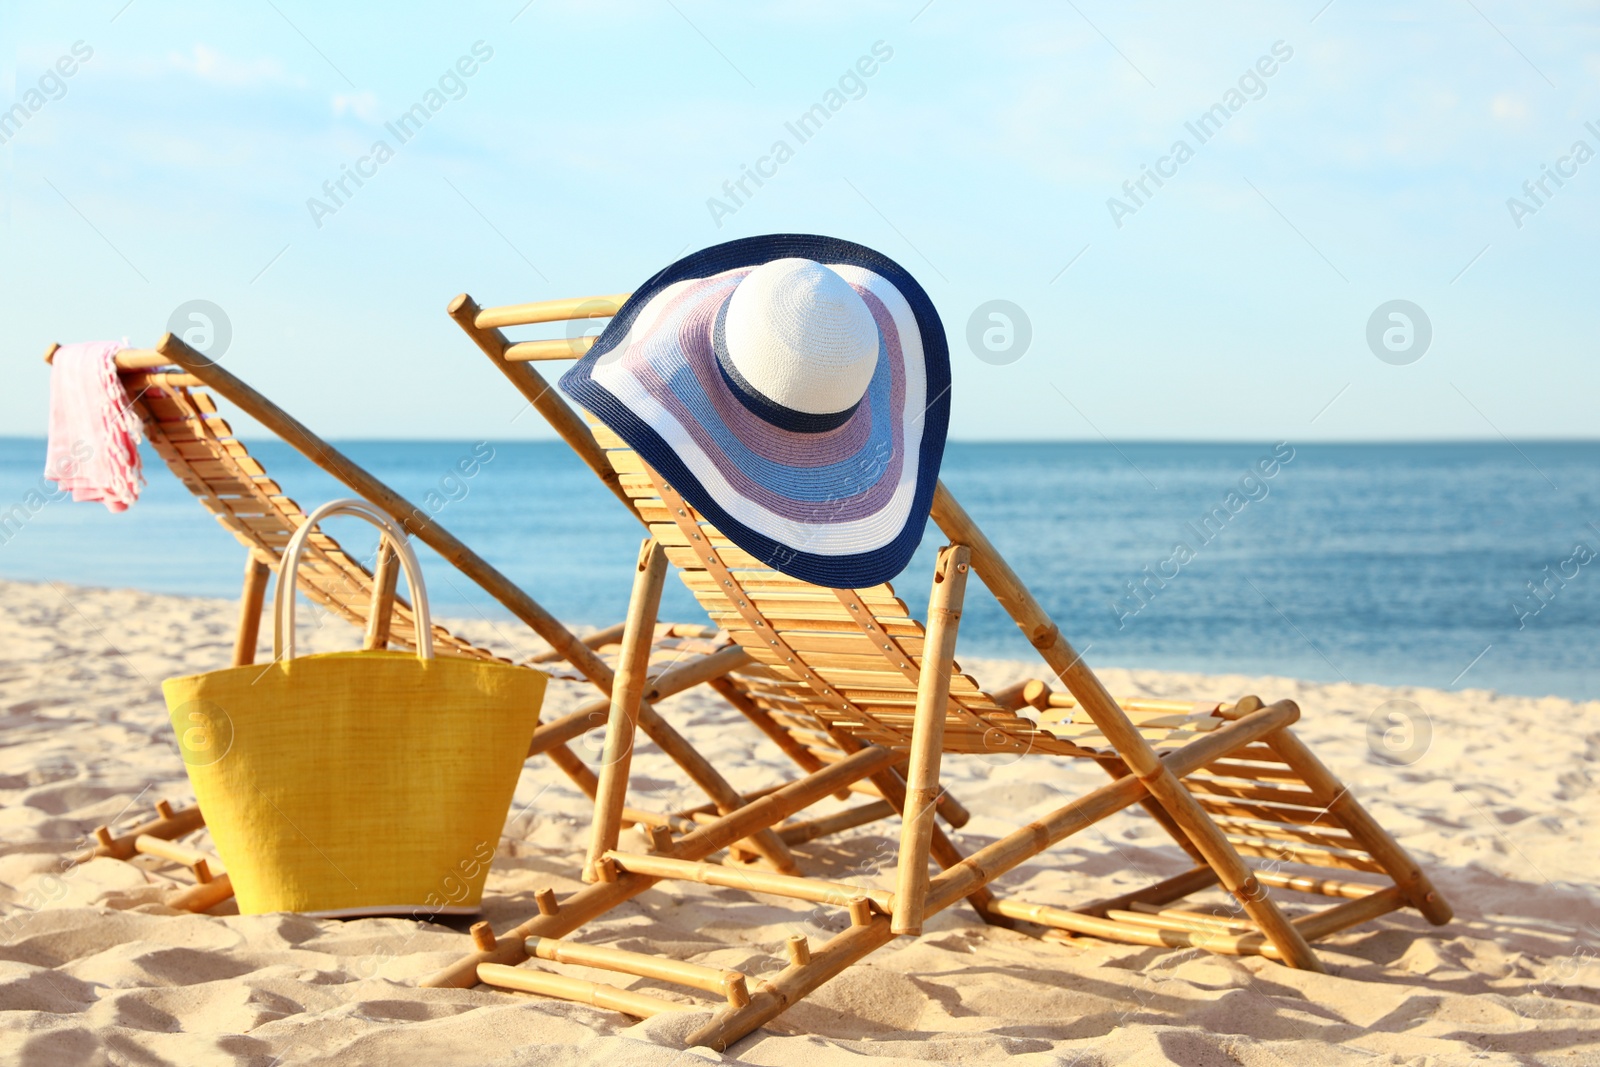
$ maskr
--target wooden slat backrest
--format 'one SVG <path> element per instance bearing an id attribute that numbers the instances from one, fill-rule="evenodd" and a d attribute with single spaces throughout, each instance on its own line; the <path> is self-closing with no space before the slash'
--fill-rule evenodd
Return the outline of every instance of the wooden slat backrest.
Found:
<path id="1" fill-rule="evenodd" d="M 902 748 L 908 746 L 922 659 L 923 628 L 888 584 L 851 591 L 830 590 L 787 576 L 732 544 L 650 470 L 638 455 L 604 425 L 591 419 L 591 427 L 634 505 L 677 568 L 684 582 L 712 617 L 768 669 L 770 680 L 762 692 L 751 694 L 758 706 L 785 715 L 785 726 L 810 721 L 819 728 L 844 731 L 859 740 Z M 1093 724 L 1072 709 L 1052 709 L 1035 721 L 1000 706 L 955 665 L 945 746 L 948 751 L 997 755 L 1031 752 L 1103 758 L 1115 754 Z M 1157 749 L 1180 745 L 1222 722 L 1209 714 L 1167 704 L 1152 709 L 1129 708 Z"/>

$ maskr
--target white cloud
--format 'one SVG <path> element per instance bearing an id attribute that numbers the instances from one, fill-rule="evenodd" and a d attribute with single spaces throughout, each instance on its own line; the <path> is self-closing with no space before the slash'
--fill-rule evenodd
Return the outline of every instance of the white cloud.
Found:
<path id="1" fill-rule="evenodd" d="M 336 117 L 349 113 L 364 121 L 375 122 L 378 118 L 378 98 L 375 93 L 368 91 L 361 91 L 347 94 L 341 93 L 334 94 L 331 99 L 332 112 Z"/>
<path id="2" fill-rule="evenodd" d="M 1526 101 L 1519 96 L 1501 93 L 1494 96 L 1490 103 L 1490 111 L 1493 118 L 1502 121 L 1519 122 L 1527 117 L 1528 111 Z"/>
<path id="3" fill-rule="evenodd" d="M 233 88 L 253 88 L 271 85 L 304 87 L 304 79 L 288 74 L 277 60 L 270 58 L 243 60 L 228 56 L 207 45 L 196 43 L 188 56 L 178 52 L 168 53 L 168 64 L 171 68 L 188 74 L 208 83 Z"/>

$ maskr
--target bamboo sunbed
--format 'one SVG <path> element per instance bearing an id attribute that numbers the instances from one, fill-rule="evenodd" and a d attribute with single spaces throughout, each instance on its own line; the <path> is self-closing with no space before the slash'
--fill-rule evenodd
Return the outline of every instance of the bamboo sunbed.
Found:
<path id="1" fill-rule="evenodd" d="M 588 339 L 512 343 L 499 333 L 500 325 L 608 316 L 622 296 L 480 310 L 464 295 L 451 304 L 451 314 L 648 528 L 623 639 L 624 658 L 648 635 L 667 565 L 672 564 L 714 620 L 757 662 L 721 680 L 791 736 L 829 739 L 844 754 L 803 779 L 677 838 L 662 832 L 644 856 L 616 849 L 629 764 L 619 757 L 603 767 L 585 878 L 593 883 L 502 935 L 476 930 L 474 952 L 427 980 L 438 987 L 486 984 L 586 1002 L 640 1016 L 695 1006 L 523 964 L 533 960 L 598 968 L 721 994 L 727 1004 L 687 1040 L 722 1050 L 896 936 L 920 934 L 926 917 L 965 899 L 989 922 L 1038 927 L 1138 944 L 1262 955 L 1301 969 L 1323 969 L 1309 942 L 1409 905 L 1436 925 L 1449 921 L 1452 910 L 1421 869 L 1290 729 L 1301 713 L 1294 702 L 1114 700 L 976 524 L 940 484 L 931 517 L 952 542 L 938 554 L 926 626 L 913 618 L 889 585 L 851 591 L 822 588 L 783 575 L 731 544 L 605 426 L 588 427 L 527 363 L 576 357 L 589 347 Z M 790 938 L 787 968 L 760 978 L 563 938 L 663 879 L 691 880 L 843 908 L 852 924 L 817 949 Z M 909 758 L 902 795 L 884 794 L 903 817 L 895 891 L 727 867 L 705 861 L 729 841 L 778 822 L 839 787 L 874 779 Z M 1112 781 L 964 857 L 932 821 L 943 757 L 994 753 L 1093 760 Z M 1031 903 L 993 895 L 994 879 L 1071 835 L 1137 804 L 1183 849 L 1189 866 L 1138 891 L 1074 906 Z M 1039 681 L 988 693 L 953 660 L 968 576 L 975 573 L 1017 624 L 1066 692 Z M 617 756 L 631 746 L 635 683 L 619 674 L 605 744 Z M 1185 898 L 1219 886 L 1230 898 L 1225 909 L 1180 906 Z"/>

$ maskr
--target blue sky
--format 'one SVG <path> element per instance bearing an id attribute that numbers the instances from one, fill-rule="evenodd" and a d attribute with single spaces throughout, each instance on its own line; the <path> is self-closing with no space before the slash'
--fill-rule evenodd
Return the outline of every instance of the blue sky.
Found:
<path id="1" fill-rule="evenodd" d="M 945 318 L 955 372 L 952 436 L 967 439 L 1335 439 L 1594 437 L 1597 427 L 1595 256 L 1600 159 L 1577 162 L 1575 141 L 1600 152 L 1600 28 L 1594 4 L 1514 5 L 1504 0 L 1404 3 L 974 5 L 945 0 L 851 4 L 569 3 L 340 6 L 282 0 L 210 5 L 115 1 L 69 5 L 0 4 L 0 108 L 24 105 L 0 150 L 4 354 L 20 371 L 0 397 L 0 434 L 41 434 L 46 404 L 45 343 L 116 336 L 149 346 L 186 300 L 213 301 L 232 324 L 227 365 L 328 437 L 541 437 L 545 431 L 443 312 L 463 289 L 486 305 L 629 289 L 684 252 L 735 237 L 783 230 L 835 234 L 884 250 L 919 277 Z M 1396 298 L 1422 308 L 1433 334 L 1422 358 L 1396 366 L 1368 348 L 1368 318 Z M 1033 338 L 1013 363 L 984 362 L 967 344 L 972 312 L 997 298 L 1023 309 Z M 783 140 L 789 156 L 735 202 L 723 191 Z M 803 143 L 786 126 L 842 85 L 825 124 Z M 429 118 L 404 144 L 387 125 L 420 102 Z M 334 202 L 323 187 L 358 165 L 370 175 Z M 1226 122 L 1203 142 L 1188 127 L 1219 103 Z M 1133 189 L 1147 167 L 1170 176 Z"/>

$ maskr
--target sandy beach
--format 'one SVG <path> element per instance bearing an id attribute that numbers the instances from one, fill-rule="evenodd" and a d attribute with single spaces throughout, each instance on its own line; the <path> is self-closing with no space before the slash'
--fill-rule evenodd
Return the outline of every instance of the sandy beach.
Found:
<path id="1" fill-rule="evenodd" d="M 1297 700 L 1304 714 L 1298 730 L 1425 867 L 1455 906 L 1456 921 L 1437 929 L 1407 910 L 1318 942 L 1328 975 L 1294 971 L 1268 961 L 1071 940 L 1045 941 L 985 926 L 962 907 L 938 914 L 921 940 L 900 939 L 725 1054 L 672 1048 L 704 1015 L 671 1013 L 644 1024 L 605 1010 L 487 990 L 420 990 L 417 981 L 465 950 L 464 934 L 407 920 L 320 921 L 291 915 L 240 917 L 230 901 L 208 916 L 173 912 L 158 902 L 180 872 L 154 861 L 65 863 L 97 824 L 143 816 L 157 799 L 192 799 L 158 689 L 162 678 L 225 666 L 233 642 L 234 603 L 46 583 L 0 582 L 0 704 L 5 714 L 0 766 L 0 1058 L 24 1064 L 391 1064 L 741 1063 L 780 1067 L 927 1062 L 1270 1064 L 1600 1063 L 1600 842 L 1594 762 L 1600 755 L 1600 703 L 1270 678 L 1105 670 L 1113 693 Z M 765 974 L 780 968 L 782 940 L 794 932 L 821 937 L 845 921 L 710 887 L 672 883 L 620 908 L 584 934 L 627 949 L 649 941 L 682 958 Z M 484 914 L 501 930 L 532 913 L 536 889 L 574 890 L 589 805 L 549 763 L 536 759 L 525 769 L 487 886 Z M 1068 903 L 1120 892 L 1179 853 L 1147 820 L 1122 816 L 1009 874 L 1000 885 L 1035 901 Z M 1045 758 L 1009 763 L 947 759 L 947 782 L 975 814 L 956 842 L 971 848 L 1103 781 L 1097 769 Z M 769 784 L 788 771 L 779 754 L 713 695 L 686 694 L 661 706 L 743 790 Z M 882 825 L 802 847 L 802 862 L 823 877 L 886 884 Z M 1386 761 L 1369 743 L 1368 717 L 1393 699 L 1413 702 L 1432 729 L 1428 748 L 1407 765 Z M 646 746 L 636 757 L 637 804 L 663 811 L 701 802 L 670 763 Z M 515 626 L 478 619 L 448 625 L 509 655 L 539 651 L 540 641 Z M 1030 664 L 968 660 L 962 665 L 990 686 L 1038 673 Z M 337 622 L 307 634 L 311 651 L 351 647 L 355 633 Z M 573 707 L 582 690 L 553 685 L 547 714 Z"/>

